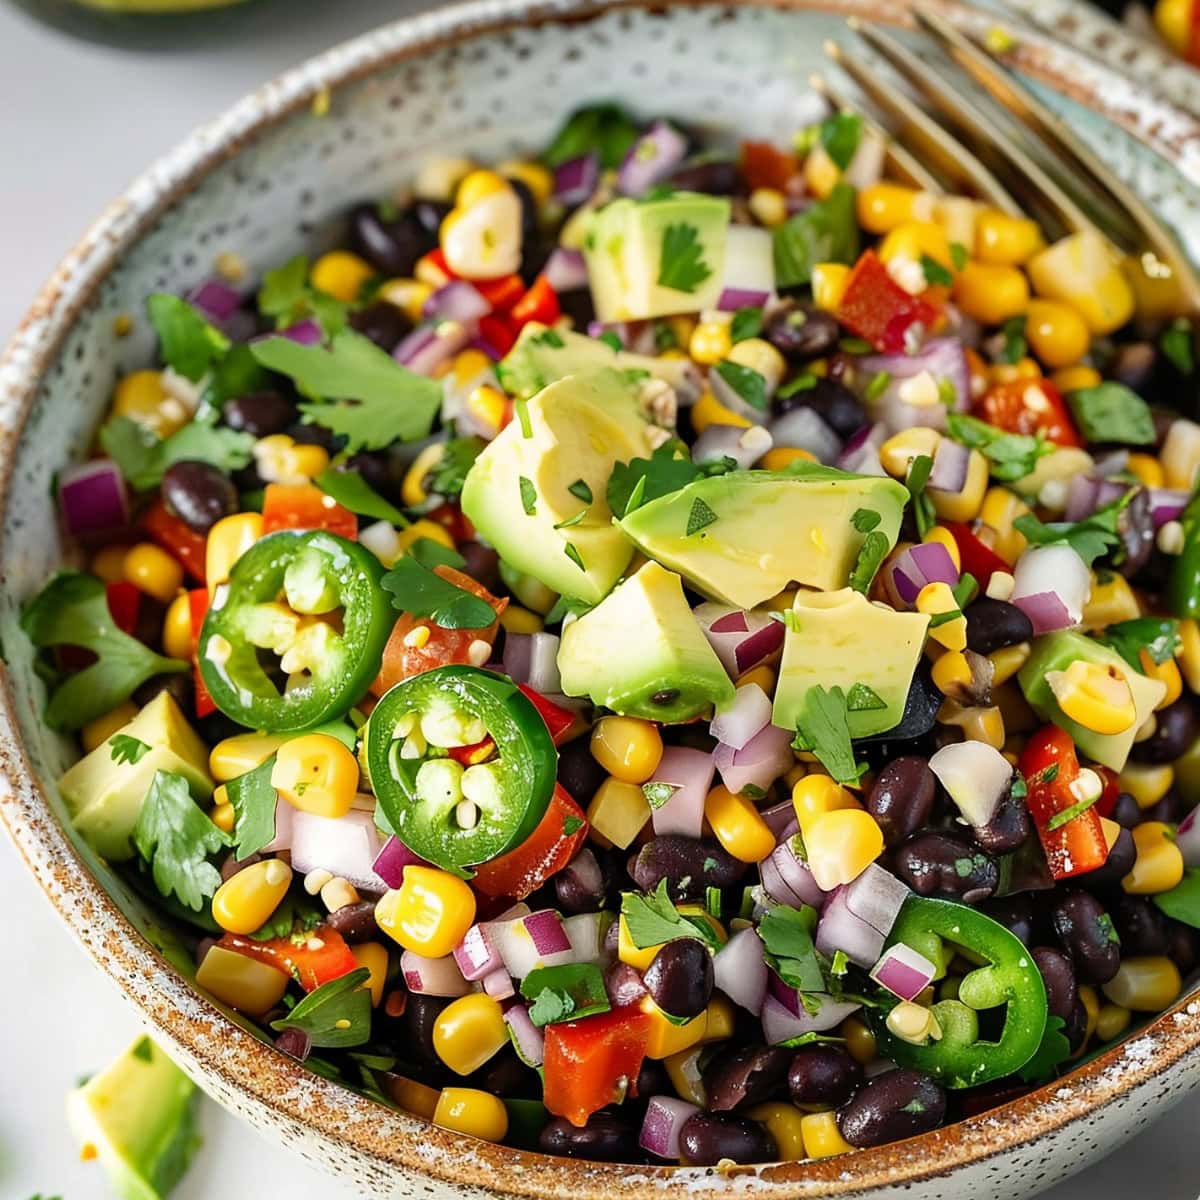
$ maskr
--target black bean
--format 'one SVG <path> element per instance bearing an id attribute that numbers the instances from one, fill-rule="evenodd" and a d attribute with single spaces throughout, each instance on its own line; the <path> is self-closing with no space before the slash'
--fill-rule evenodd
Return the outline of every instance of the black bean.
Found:
<path id="1" fill-rule="evenodd" d="M 457 550 L 466 561 L 464 571 L 489 591 L 494 592 L 500 587 L 499 554 L 492 548 L 477 541 L 466 541 L 458 544 Z"/>
<path id="2" fill-rule="evenodd" d="M 969 648 L 977 653 L 987 655 L 998 649 L 1030 640 L 1033 635 L 1032 623 L 1027 615 L 1015 605 L 984 596 L 969 604 L 964 612 L 967 624 L 967 643 Z"/>
<path id="3" fill-rule="evenodd" d="M 568 742 L 559 749 L 558 781 L 580 805 L 586 807 L 591 801 L 599 787 L 607 777 L 607 773 L 590 753 L 588 737 L 581 737 Z"/>
<path id="4" fill-rule="evenodd" d="M 312 423 L 295 422 L 287 428 L 286 432 L 295 442 L 302 444 L 319 445 L 331 454 L 335 451 L 344 440 L 328 428 L 318 424 Z"/>
<path id="5" fill-rule="evenodd" d="M 674 1090 L 667 1072 L 661 1061 L 647 1058 L 643 1060 L 636 1082 L 636 1096 L 644 1101 L 656 1095 L 670 1095 Z"/>
<path id="6" fill-rule="evenodd" d="M 276 391 L 261 391 L 230 399 L 222 406 L 221 417 L 224 424 L 233 429 L 250 434 L 257 438 L 281 433 L 297 419 L 297 411 L 292 402 Z"/>
<path id="7" fill-rule="evenodd" d="M 434 1047 L 433 1035 L 437 1018 L 450 1001 L 446 998 L 414 994 L 409 994 L 402 1018 L 405 1032 L 405 1054 L 426 1065 L 442 1063 Z"/>
<path id="8" fill-rule="evenodd" d="M 132 698 L 140 707 L 144 707 L 164 691 L 168 692 L 186 716 L 191 717 L 194 712 L 195 685 L 191 674 L 184 672 L 173 672 L 165 674 L 153 676 L 139 687 L 133 694 Z"/>
<path id="9" fill-rule="evenodd" d="M 1108 903 L 1108 912 L 1120 941 L 1120 952 L 1127 956 L 1155 956 L 1167 954 L 1168 936 L 1165 917 L 1147 897 L 1120 893 L 1112 896 Z"/>
<path id="10" fill-rule="evenodd" d="M 677 189 L 713 195 L 731 195 L 738 190 L 739 180 L 736 164 L 730 160 L 703 160 L 698 162 L 686 162 L 670 176 L 670 185 Z"/>
<path id="11" fill-rule="evenodd" d="M 1041 974 L 1046 987 L 1049 1010 L 1051 1014 L 1059 1016 L 1065 1023 L 1070 1017 L 1078 997 L 1074 970 L 1070 959 L 1060 951 L 1051 947 L 1041 946 L 1032 949 L 1031 955 Z"/>
<path id="12" fill-rule="evenodd" d="M 691 1115 L 680 1130 L 680 1146 L 683 1156 L 693 1165 L 710 1166 L 727 1159 L 740 1164 L 760 1163 L 773 1160 L 778 1156 L 775 1142 L 763 1127 L 752 1121 L 700 1112 Z"/>
<path id="13" fill-rule="evenodd" d="M 878 1076 L 867 1082 L 837 1114 L 837 1124 L 844 1139 L 855 1147 L 876 1146 L 917 1135 L 938 1127 L 944 1118 L 946 1109 L 946 1094 L 928 1074 L 913 1069 L 899 1068 Z"/>
<path id="14" fill-rule="evenodd" d="M 1075 966 L 1077 978 L 1084 983 L 1101 985 L 1114 978 L 1120 963 L 1120 942 L 1111 918 L 1096 898 L 1089 893 L 1077 890 L 1067 890 L 1056 896 L 1051 912 L 1051 922 L 1060 944 Z"/>
<path id="15" fill-rule="evenodd" d="M 1076 1003 L 1066 1021 L 1062 1032 L 1066 1037 L 1072 1053 L 1080 1049 L 1086 1036 L 1088 1019 L 1087 1011 L 1081 998 Z"/>
<path id="16" fill-rule="evenodd" d="M 794 1056 L 788 1074 L 788 1086 L 793 1101 L 798 1104 L 817 1104 L 838 1107 L 847 1102 L 864 1079 L 861 1065 L 842 1046 L 814 1044 L 799 1049 Z"/>
<path id="17" fill-rule="evenodd" d="M 917 835 L 904 843 L 897 851 L 895 857 L 895 873 L 918 894 L 955 900 L 970 904 L 990 897 L 995 891 L 999 881 L 998 866 L 992 858 L 956 835 L 931 832 Z"/>
<path id="18" fill-rule="evenodd" d="M 1136 857 L 1136 849 L 1130 828 L 1121 828 L 1102 867 L 1088 873 L 1086 879 L 1090 888 L 1118 888 L 1122 879 L 1132 870 Z"/>
<path id="19" fill-rule="evenodd" d="M 172 464 L 163 475 L 161 486 L 163 500 L 168 510 L 195 532 L 204 535 L 221 519 L 238 511 L 239 499 L 237 490 L 229 476 L 218 467 L 200 460 L 181 460 Z"/>
<path id="20" fill-rule="evenodd" d="M 1028 839 L 1032 832 L 1032 824 L 1024 799 L 1013 797 L 1010 786 L 1005 792 L 986 826 L 972 826 L 972 834 L 976 842 L 985 850 L 994 854 L 1003 854 L 1013 852 Z"/>
<path id="21" fill-rule="evenodd" d="M 592 848 L 584 846 L 568 866 L 554 875 L 553 883 L 559 907 L 568 913 L 575 914 L 594 912 L 603 907 L 611 880 L 606 877 L 607 873 Z"/>
<path id="22" fill-rule="evenodd" d="M 390 276 L 410 276 L 417 259 L 436 247 L 436 227 L 430 229 L 415 205 L 393 216 L 381 213 L 380 208 L 372 204 L 362 204 L 351 211 L 349 238 L 351 247 L 381 273 Z"/>
<path id="23" fill-rule="evenodd" d="M 1172 762 L 1183 754 L 1200 736 L 1200 717 L 1197 713 L 1195 703 L 1192 697 L 1185 695 L 1171 704 L 1155 713 L 1156 720 L 1155 731 L 1149 738 L 1134 744 L 1131 756 L 1138 761 L 1158 764 Z"/>
<path id="24" fill-rule="evenodd" d="M 1142 818 L 1141 809 L 1132 795 L 1122 791 L 1117 797 L 1110 818 L 1126 829 L 1131 829 L 1141 822 Z"/>
<path id="25" fill-rule="evenodd" d="M 670 1016 L 689 1019 L 698 1015 L 705 1009 L 713 989 L 714 979 L 711 955 L 701 941 L 690 937 L 667 942 L 657 953 L 644 973 L 643 979 L 650 996 L 659 1007 Z"/>
<path id="26" fill-rule="evenodd" d="M 237 874 L 261 860 L 262 856 L 257 853 L 251 854 L 239 862 L 231 851 L 223 860 L 220 867 L 220 874 L 223 882 L 227 881 Z"/>
<path id="27" fill-rule="evenodd" d="M 936 793 L 936 778 L 925 760 L 916 756 L 903 756 L 886 765 L 878 774 L 866 800 L 867 811 L 875 818 L 889 847 L 896 846 L 922 828 L 929 819 Z"/>
<path id="28" fill-rule="evenodd" d="M 1146 488 L 1139 488 L 1120 513 L 1117 528 L 1125 553 L 1118 569 L 1125 578 L 1132 578 L 1138 575 L 1150 560 L 1155 547 L 1155 531 L 1149 493 Z"/>
<path id="29" fill-rule="evenodd" d="M 806 363 L 825 356 L 836 347 L 840 332 L 837 321 L 828 313 L 809 305 L 804 305 L 792 298 L 785 298 L 768 311 L 762 334 L 785 358 L 794 363 Z"/>
<path id="30" fill-rule="evenodd" d="M 580 1129 L 561 1116 L 553 1119 L 542 1129 L 538 1142 L 539 1151 L 546 1154 L 570 1158 L 609 1162 L 632 1162 L 640 1158 L 636 1134 L 632 1126 L 616 1114 L 603 1110 L 589 1115 L 586 1125 Z"/>
<path id="31" fill-rule="evenodd" d="M 718 1054 L 704 1070 L 703 1077 L 710 1112 L 727 1112 L 774 1098 L 785 1093 L 792 1052 L 782 1047 L 765 1047 L 760 1044 L 739 1046 Z"/>
<path id="32" fill-rule="evenodd" d="M 1008 929 L 1027 946 L 1031 946 L 1038 938 L 1045 923 L 1041 918 L 1041 912 L 1035 907 L 1032 897 L 1025 893 L 999 898 L 994 898 L 987 901 L 981 906 L 984 913 Z"/>
<path id="33" fill-rule="evenodd" d="M 1200 958 L 1200 932 L 1181 922 L 1171 919 L 1166 919 L 1167 937 L 1167 955 L 1173 960 L 1183 976 L 1187 977 L 1191 974 Z"/>
<path id="34" fill-rule="evenodd" d="M 1142 811 L 1142 821 L 1159 822 L 1169 824 L 1177 824 L 1184 814 L 1184 807 L 1182 797 L 1177 789 L 1172 787 L 1151 807 Z"/>
<path id="35" fill-rule="evenodd" d="M 472 1074 L 467 1084 L 498 1097 L 529 1099 L 540 1099 L 542 1094 L 541 1080 L 535 1070 L 523 1063 L 513 1048 L 506 1046 L 482 1067 Z"/>
<path id="36" fill-rule="evenodd" d="M 849 437 L 867 421 L 865 411 L 855 395 L 841 383 L 823 378 L 809 388 L 803 389 L 775 402 L 774 411 L 780 416 L 799 408 L 806 408 L 816 413 L 827 426 L 843 440 Z"/>
<path id="37" fill-rule="evenodd" d="M 354 944 L 371 941 L 377 938 L 379 930 L 375 920 L 375 900 L 365 900 L 354 904 L 346 905 L 332 912 L 327 919 L 327 923 L 332 927 L 349 943 Z"/>
<path id="38" fill-rule="evenodd" d="M 732 857 L 717 841 L 693 839 L 680 835 L 664 835 L 655 838 L 642 847 L 630 860 L 628 871 L 641 890 L 653 891 L 661 879 L 667 879 L 669 892 L 673 901 L 703 900 L 708 886 L 724 888 L 736 883 L 746 871 L 747 865 Z"/>
<path id="39" fill-rule="evenodd" d="M 1150 392 L 1158 362 L 1158 351 L 1151 342 L 1133 342 L 1119 346 L 1106 366 L 1105 374 L 1109 378 L 1124 384 L 1140 395 L 1144 395 Z"/>
<path id="40" fill-rule="evenodd" d="M 561 313 L 572 321 L 572 329 L 583 331 L 596 317 L 594 303 L 589 287 L 559 294 L 559 302 Z"/>
<path id="41" fill-rule="evenodd" d="M 398 344 L 412 329 L 412 324 L 405 312 L 396 306 L 385 301 L 377 301 L 349 315 L 349 324 L 356 331 L 390 354 Z"/>
<path id="42" fill-rule="evenodd" d="M 345 462 L 335 469 L 358 473 L 369 486 L 386 498 L 393 490 L 394 486 L 389 458 L 385 453 L 376 451 L 362 451 L 349 457 Z"/>

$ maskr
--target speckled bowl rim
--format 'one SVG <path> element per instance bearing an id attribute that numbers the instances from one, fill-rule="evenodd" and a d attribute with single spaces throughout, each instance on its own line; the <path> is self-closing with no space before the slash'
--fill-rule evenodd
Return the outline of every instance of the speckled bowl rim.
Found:
<path id="1" fill-rule="evenodd" d="M 234 1022 L 184 980 L 136 930 L 88 870 L 53 815 L 24 750 L 6 669 L 0 667 L 0 815 L 35 878 L 72 932 L 152 1025 L 163 1030 L 188 1056 L 197 1073 L 348 1150 L 452 1185 L 554 1200 L 646 1199 L 672 1184 L 692 1190 L 765 1190 L 781 1196 L 838 1196 L 926 1180 L 979 1163 L 1080 1120 L 1165 1071 L 1200 1045 L 1200 1002 L 1186 997 L 1136 1035 L 1065 1077 L 1013 1102 L 923 1136 L 833 1159 L 742 1168 L 718 1175 L 707 1169 L 581 1163 L 518 1151 L 451 1134 L 409 1114 L 391 1112 L 333 1082 L 317 1077 Z M 528 6 L 522 0 L 478 0 L 392 23 L 313 58 L 265 85 L 192 135 L 135 181 L 83 236 L 38 296 L 0 360 L 0 503 L 6 502 L 15 450 L 41 382 L 76 318 L 124 251 L 150 229 L 167 207 L 253 139 L 310 103 L 316 95 L 450 43 L 521 26 L 584 21 L 621 8 L 736 7 L 716 0 L 559 0 Z M 810 9 L 903 22 L 907 7 L 903 0 L 743 0 L 775 9 Z M 1071 53 L 1032 33 L 1021 65 L 1069 93 Z M 968 24 L 996 19 L 967 13 L 952 0 L 942 0 L 946 13 Z M 1151 113 L 1141 134 L 1152 139 L 1156 125 Z M 1173 122 L 1186 121 L 1178 109 L 1169 109 Z M 1129 114 L 1109 113 L 1128 127 Z M 1083 99 L 1104 110 L 1099 96 Z"/>

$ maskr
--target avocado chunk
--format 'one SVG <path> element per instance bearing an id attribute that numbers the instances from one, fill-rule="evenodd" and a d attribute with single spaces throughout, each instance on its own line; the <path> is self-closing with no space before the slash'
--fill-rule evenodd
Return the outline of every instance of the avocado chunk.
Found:
<path id="1" fill-rule="evenodd" d="M 506 391 L 515 396 L 528 399 L 550 384 L 569 375 L 586 373 L 599 368 L 607 368 L 638 373 L 644 372 L 670 385 L 682 396 L 697 396 L 699 389 L 699 376 L 690 360 L 661 358 L 615 350 L 607 342 L 568 330 L 550 329 L 534 321 L 524 326 L 510 353 L 497 365 L 497 373 Z"/>
<path id="2" fill-rule="evenodd" d="M 208 770 L 208 751 L 168 692 L 163 691 L 148 704 L 129 723 L 67 770 L 57 784 L 75 827 L 97 853 L 113 862 L 131 859 L 135 854 L 130 838 L 142 804 L 157 770 L 183 775 L 198 802 L 210 798 L 214 786 Z M 142 744 L 148 751 L 125 742 L 137 760 L 121 754 L 122 737 Z"/>
<path id="3" fill-rule="evenodd" d="M 585 233 L 584 250 L 594 305 L 599 320 L 606 322 L 634 320 L 715 308 L 725 273 L 726 242 L 732 208 L 729 199 L 687 192 L 675 192 L 654 200 L 617 199 L 594 213 Z"/>
<path id="4" fill-rule="evenodd" d="M 111 1190 L 121 1200 L 162 1200 L 182 1178 L 201 1140 L 196 1128 L 195 1109 L 200 1094 L 195 1085 L 148 1036 L 141 1037 L 110 1065 L 67 1095 L 67 1119 L 73 1134 L 80 1141 L 85 1157 L 98 1157 L 107 1175 Z"/>
<path id="5" fill-rule="evenodd" d="M 653 500 L 626 514 L 619 524 L 644 553 L 683 575 L 692 586 L 713 600 L 748 609 L 766 601 L 793 582 L 826 591 L 845 587 L 865 537 L 851 521 L 859 509 L 878 513 L 876 528 L 894 546 L 907 496 L 904 486 L 888 478 L 855 475 L 807 463 L 812 471 L 740 471 L 697 480 L 677 491 Z"/>
<path id="6" fill-rule="evenodd" d="M 899 612 L 867 600 L 861 593 L 847 587 L 833 592 L 797 591 L 786 632 L 771 721 L 784 729 L 797 728 L 810 687 L 841 687 L 848 700 L 847 724 L 852 738 L 866 737 L 892 729 L 902 720 L 911 683 L 921 657 L 929 617 L 920 613 Z"/>
<path id="7" fill-rule="evenodd" d="M 670 723 L 688 721 L 734 699 L 734 687 L 687 603 L 679 575 L 649 561 L 592 610 L 565 627 L 557 659 L 565 695 L 589 696 L 595 704 L 620 714 Z"/>
<path id="8" fill-rule="evenodd" d="M 649 454 L 648 425 L 640 414 L 633 390 L 617 371 L 605 370 L 565 378 L 540 391 L 527 405 L 528 437 L 519 419 L 511 422 L 477 458 L 464 483 L 461 502 L 465 514 L 512 568 L 534 576 L 553 590 L 593 603 L 602 599 L 625 570 L 633 554 L 633 546 L 613 521 L 604 493 L 614 463 Z"/>
<path id="9" fill-rule="evenodd" d="M 1018 673 L 1018 681 L 1027 701 L 1039 716 L 1054 723 L 1071 735 L 1078 749 L 1087 757 L 1118 772 L 1124 768 L 1138 729 L 1145 723 L 1166 692 L 1166 683 L 1141 675 L 1115 651 L 1075 631 L 1058 631 L 1035 639 L 1030 657 Z M 1122 674 L 1129 684 L 1136 711 L 1135 719 L 1128 729 L 1118 734 L 1099 734 L 1072 720 L 1064 714 L 1046 678 L 1048 672 L 1063 671 L 1078 659 L 1113 668 Z"/>

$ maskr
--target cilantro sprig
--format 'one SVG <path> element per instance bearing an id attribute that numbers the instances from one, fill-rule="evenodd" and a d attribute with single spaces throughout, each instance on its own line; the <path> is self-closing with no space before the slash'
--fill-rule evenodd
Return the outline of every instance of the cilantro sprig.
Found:
<path id="1" fill-rule="evenodd" d="M 704 249 L 697 226 L 684 222 L 666 226 L 663 236 L 657 285 L 688 293 L 694 293 L 703 282 L 711 276 L 712 270 L 703 257 Z"/>
<path id="2" fill-rule="evenodd" d="M 1044 523 L 1031 513 L 1020 515 L 1013 523 L 1015 529 L 1026 537 L 1027 541 L 1034 545 L 1069 545 L 1089 567 L 1098 559 L 1121 544 L 1118 528 L 1120 515 L 1135 493 L 1135 489 L 1130 489 L 1125 495 L 1103 506 L 1087 517 L 1074 523 L 1058 522 Z"/>
<path id="3" fill-rule="evenodd" d="M 277 793 L 271 783 L 271 775 L 276 761 L 273 755 L 256 768 L 229 781 L 226 785 L 227 797 L 234 810 L 235 817 L 233 840 L 236 861 L 242 861 L 260 850 L 274 839 L 276 832 Z"/>
<path id="4" fill-rule="evenodd" d="M 156 293 L 146 300 L 147 316 L 158 338 L 162 360 L 177 373 L 197 383 L 228 351 L 231 344 L 229 338 L 209 323 L 191 304 L 179 297 L 168 293 Z"/>
<path id="5" fill-rule="evenodd" d="M 410 555 L 405 555 L 382 577 L 382 587 L 392 594 L 394 607 L 415 617 L 430 619 L 444 629 L 484 629 L 495 621 L 495 612 L 489 603 L 446 578 L 443 573 L 447 569 L 439 564 L 430 569 Z"/>
<path id="6" fill-rule="evenodd" d="M 133 736 L 125 734 L 116 734 L 109 739 L 110 757 L 113 762 L 135 764 L 151 751 L 150 745 Z"/>
<path id="7" fill-rule="evenodd" d="M 989 461 L 990 474 L 998 480 L 1009 482 L 1021 479 L 1031 473 L 1040 459 L 1054 450 L 1056 446 L 1047 442 L 1041 430 L 1037 435 L 1025 435 L 1006 432 L 978 419 L 959 413 L 950 412 L 946 416 L 947 431 L 951 438 L 969 448 L 979 450 Z"/>
<path id="8" fill-rule="evenodd" d="M 1140 651 L 1146 651 L 1157 666 L 1174 657 L 1180 642 L 1179 623 L 1173 618 L 1144 617 L 1110 624 L 1097 636 L 1097 640 L 1117 651 L 1127 663 L 1142 674 L 1146 673 L 1140 659 Z"/>
<path id="9" fill-rule="evenodd" d="M 635 458 L 626 463 L 615 463 L 606 488 L 606 500 L 611 511 L 618 519 L 629 514 L 642 504 L 679 490 L 696 479 L 726 473 L 736 465 L 731 458 L 699 464 L 692 461 L 684 444 L 677 439 L 671 439 L 654 449 L 649 459 Z"/>
<path id="10" fill-rule="evenodd" d="M 251 461 L 255 438 L 251 435 L 202 420 L 193 420 L 165 439 L 160 438 L 145 426 L 125 416 L 114 416 L 100 429 L 98 439 L 103 450 L 115 461 L 123 476 L 135 490 L 145 491 L 158 486 L 168 468 L 181 460 L 198 460 L 212 464 L 227 472 L 242 468 Z"/>
<path id="11" fill-rule="evenodd" d="M 813 941 L 817 915 L 815 910 L 806 905 L 796 909 L 780 905 L 770 909 L 763 916 L 758 927 L 758 932 L 764 946 L 768 963 L 786 984 L 803 992 L 822 992 L 826 990 L 825 979 Z"/>
<path id="12" fill-rule="evenodd" d="M 866 764 L 856 762 L 850 736 L 847 715 L 849 711 L 846 694 L 837 686 L 827 689 L 820 685 L 815 685 L 807 690 L 793 745 L 797 749 L 813 753 L 836 781 L 845 784 L 856 783 L 866 770 Z"/>
<path id="13" fill-rule="evenodd" d="M 698 938 L 714 948 L 719 944 L 717 936 L 710 923 L 701 917 L 692 917 L 677 911 L 668 894 L 667 879 L 660 880 L 654 891 L 646 894 L 627 892 L 622 895 L 621 914 L 633 944 L 640 949 L 687 937 Z"/>

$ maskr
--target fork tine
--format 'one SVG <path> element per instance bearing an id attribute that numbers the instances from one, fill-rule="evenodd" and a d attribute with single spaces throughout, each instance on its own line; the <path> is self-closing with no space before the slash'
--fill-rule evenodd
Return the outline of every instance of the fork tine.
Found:
<path id="1" fill-rule="evenodd" d="M 857 112 L 863 119 L 865 125 L 884 141 L 888 176 L 917 189 L 941 196 L 945 189 L 933 173 L 915 156 L 870 115 L 863 112 L 861 105 L 852 104 L 824 76 L 815 75 L 810 78 L 811 86 L 839 110 Z"/>
<path id="2" fill-rule="evenodd" d="M 1142 247 L 1151 250 L 1157 263 L 1169 269 L 1186 303 L 1195 312 L 1200 312 L 1200 279 L 1190 259 L 1180 249 L 1174 238 L 1132 188 L 1108 171 L 1092 150 L 1075 135 L 1071 128 L 1011 73 L 1003 70 L 991 56 L 934 11 L 918 3 L 913 10 L 919 24 L 941 44 L 962 69 L 969 73 L 997 102 L 1066 157 L 1083 173 L 1088 182 L 1133 225 Z M 1155 262 L 1142 262 L 1143 269 L 1154 275 Z"/>
<path id="3" fill-rule="evenodd" d="M 829 41 L 824 46 L 827 56 L 840 65 L 856 84 L 877 106 L 897 123 L 903 136 L 916 150 L 957 186 L 972 192 L 1011 215 L 1021 215 L 1021 209 L 988 168 L 904 94 L 883 81 L 835 42 Z"/>

